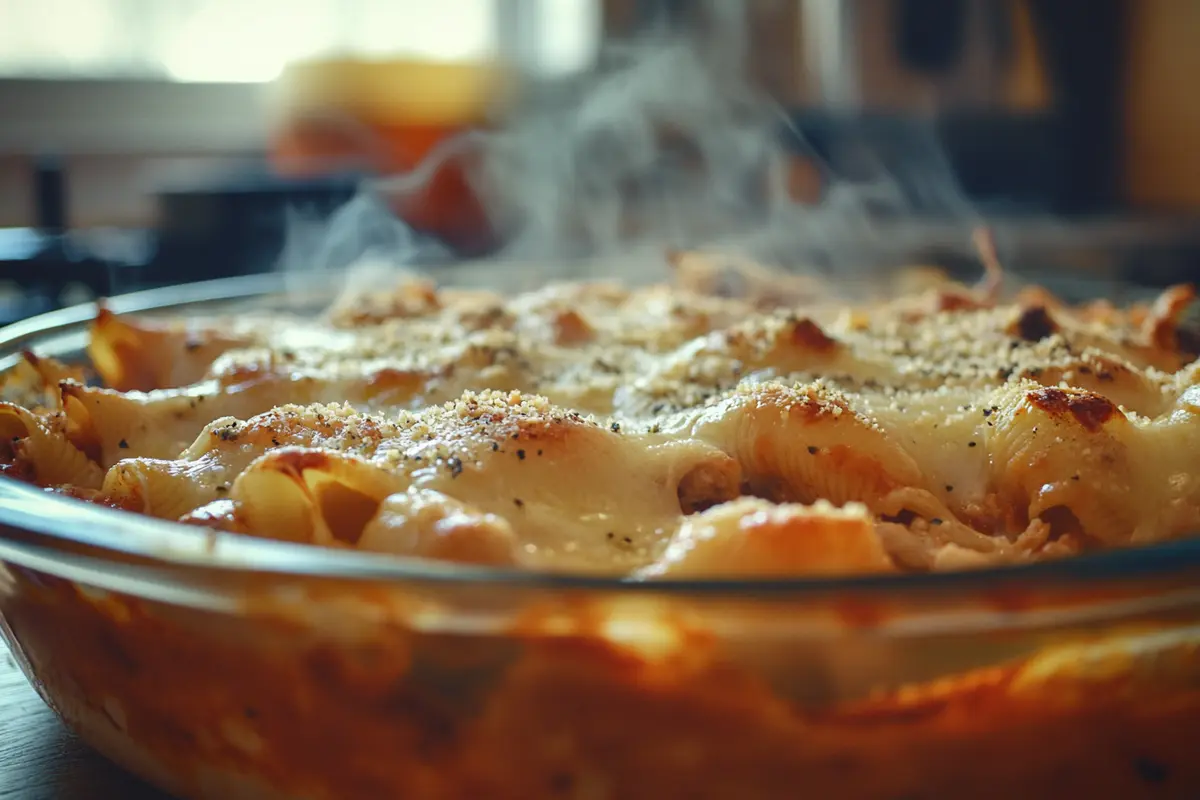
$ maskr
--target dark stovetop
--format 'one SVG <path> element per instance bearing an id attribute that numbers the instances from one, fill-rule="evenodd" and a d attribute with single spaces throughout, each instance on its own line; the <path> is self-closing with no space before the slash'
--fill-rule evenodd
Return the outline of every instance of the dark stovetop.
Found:
<path id="1" fill-rule="evenodd" d="M 158 224 L 153 228 L 61 229 L 60 220 L 66 215 L 52 203 L 42 209 L 47 185 L 39 186 L 39 216 L 50 223 L 40 228 L 0 228 L 0 324 L 62 306 L 141 289 L 269 271 L 277 263 L 285 241 L 289 216 L 325 217 L 355 195 L 358 176 L 348 175 L 315 180 L 286 180 L 251 173 L 201 186 L 173 187 L 158 191 Z M 62 194 L 48 181 L 53 199 Z"/>

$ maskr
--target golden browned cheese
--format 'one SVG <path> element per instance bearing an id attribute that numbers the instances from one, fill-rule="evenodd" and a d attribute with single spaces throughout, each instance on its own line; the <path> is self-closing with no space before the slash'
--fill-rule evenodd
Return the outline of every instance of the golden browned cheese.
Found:
<path id="1" fill-rule="evenodd" d="M 894 281 L 915 293 L 873 304 L 832 305 L 809 279 L 772 277 L 764 267 L 688 254 L 674 257 L 675 284 L 632 289 L 605 283 L 558 284 L 520 295 L 437 289 L 430 281 L 404 281 L 393 290 L 343 297 L 322 319 L 271 318 L 145 322 L 100 311 L 88 350 L 108 389 L 86 385 L 65 368 L 34 358 L 6 387 L 14 403 L 0 406 L 11 472 L 42 484 L 157 517 L 311 544 L 557 571 L 657 577 L 947 569 L 1057 557 L 1095 548 L 1165 540 L 1200 529 L 1200 373 L 1177 326 L 1194 293 L 1177 286 L 1150 308 L 1070 307 L 1043 291 L 1025 289 L 1015 302 L 946 282 L 926 269 Z"/>

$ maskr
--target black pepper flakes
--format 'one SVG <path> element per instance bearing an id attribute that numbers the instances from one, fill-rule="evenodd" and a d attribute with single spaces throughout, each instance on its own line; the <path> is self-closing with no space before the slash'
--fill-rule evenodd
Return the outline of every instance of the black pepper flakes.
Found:
<path id="1" fill-rule="evenodd" d="M 463 463 L 460 458 L 451 456 L 447 461 L 450 472 L 452 478 L 456 478 L 463 473 Z"/>
<path id="2" fill-rule="evenodd" d="M 549 786 L 551 792 L 556 795 L 561 795 L 570 792 L 575 785 L 575 780 L 573 776 L 568 773 L 555 773 L 550 777 Z"/>
<path id="3" fill-rule="evenodd" d="M 513 501 L 514 505 L 518 508 L 524 508 L 524 501 L 520 498 L 514 498 Z"/>
<path id="4" fill-rule="evenodd" d="M 492 442 L 491 447 L 492 451 L 495 452 L 499 451 L 500 447 L 498 442 Z"/>
<path id="5" fill-rule="evenodd" d="M 973 441 L 968 442 L 968 448 L 973 448 L 977 446 L 977 442 Z"/>
<path id="6" fill-rule="evenodd" d="M 948 485 L 945 485 L 945 490 L 948 494 L 949 493 L 954 491 L 954 486 L 950 484 L 946 484 Z"/>
<path id="7" fill-rule="evenodd" d="M 526 453 L 524 449 L 519 449 L 515 452 L 519 460 L 524 460 L 526 457 Z"/>
<path id="8" fill-rule="evenodd" d="M 1133 760 L 1133 766 L 1140 779 L 1144 782 L 1150 784 L 1161 784 L 1167 781 L 1170 775 L 1169 768 L 1160 762 L 1145 756 L 1139 756 Z"/>
<path id="9" fill-rule="evenodd" d="M 620 433 L 620 427 L 619 423 L 613 421 L 610 426 L 610 430 L 614 433 Z"/>
<path id="10" fill-rule="evenodd" d="M 931 524 L 937 526 L 943 524 L 943 520 L 939 518 L 932 518 L 930 521 Z"/>
<path id="11" fill-rule="evenodd" d="M 819 448 L 815 446 L 808 446 L 807 451 L 810 455 L 814 455 L 818 453 Z"/>
<path id="12" fill-rule="evenodd" d="M 128 449 L 129 445 L 126 439 L 122 438 L 118 443 L 118 447 L 121 449 Z"/>

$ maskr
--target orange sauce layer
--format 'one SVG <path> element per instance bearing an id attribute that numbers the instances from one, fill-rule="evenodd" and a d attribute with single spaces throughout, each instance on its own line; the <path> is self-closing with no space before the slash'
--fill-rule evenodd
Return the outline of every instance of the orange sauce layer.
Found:
<path id="1" fill-rule="evenodd" d="M 717 642 L 700 640 L 673 660 L 648 660 L 594 636 L 486 638 L 420 635 L 384 626 L 317 637 L 307 626 L 172 609 L 125 598 L 85 598 L 69 583 L 15 570 L 16 584 L 0 607 L 46 693 L 69 720 L 80 702 L 143 745 L 173 778 L 173 791 L 196 796 L 201 766 L 255 776 L 284 793 L 317 798 L 780 798 L 801 796 L 823 798 L 1195 798 L 1200 787 L 1200 681 L 1155 684 L 1126 669 L 1080 685 L 1051 680 L 1033 688 L 1018 685 L 1021 665 L 982 670 L 833 707 L 804 708 L 781 697 L 760 675 L 723 657 Z M 1189 674 L 1200 675 L 1200 655 L 1189 654 Z"/>

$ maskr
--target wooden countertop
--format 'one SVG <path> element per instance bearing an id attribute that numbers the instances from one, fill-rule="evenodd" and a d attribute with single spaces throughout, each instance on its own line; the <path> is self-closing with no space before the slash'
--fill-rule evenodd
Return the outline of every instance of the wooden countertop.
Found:
<path id="1" fill-rule="evenodd" d="M 153 789 L 114 766 L 92 751 L 64 726 L 30 686 L 4 643 L 0 639 L 0 800 L 107 800 L 112 797 L 127 800 L 170 800 L 167 796 Z"/>

